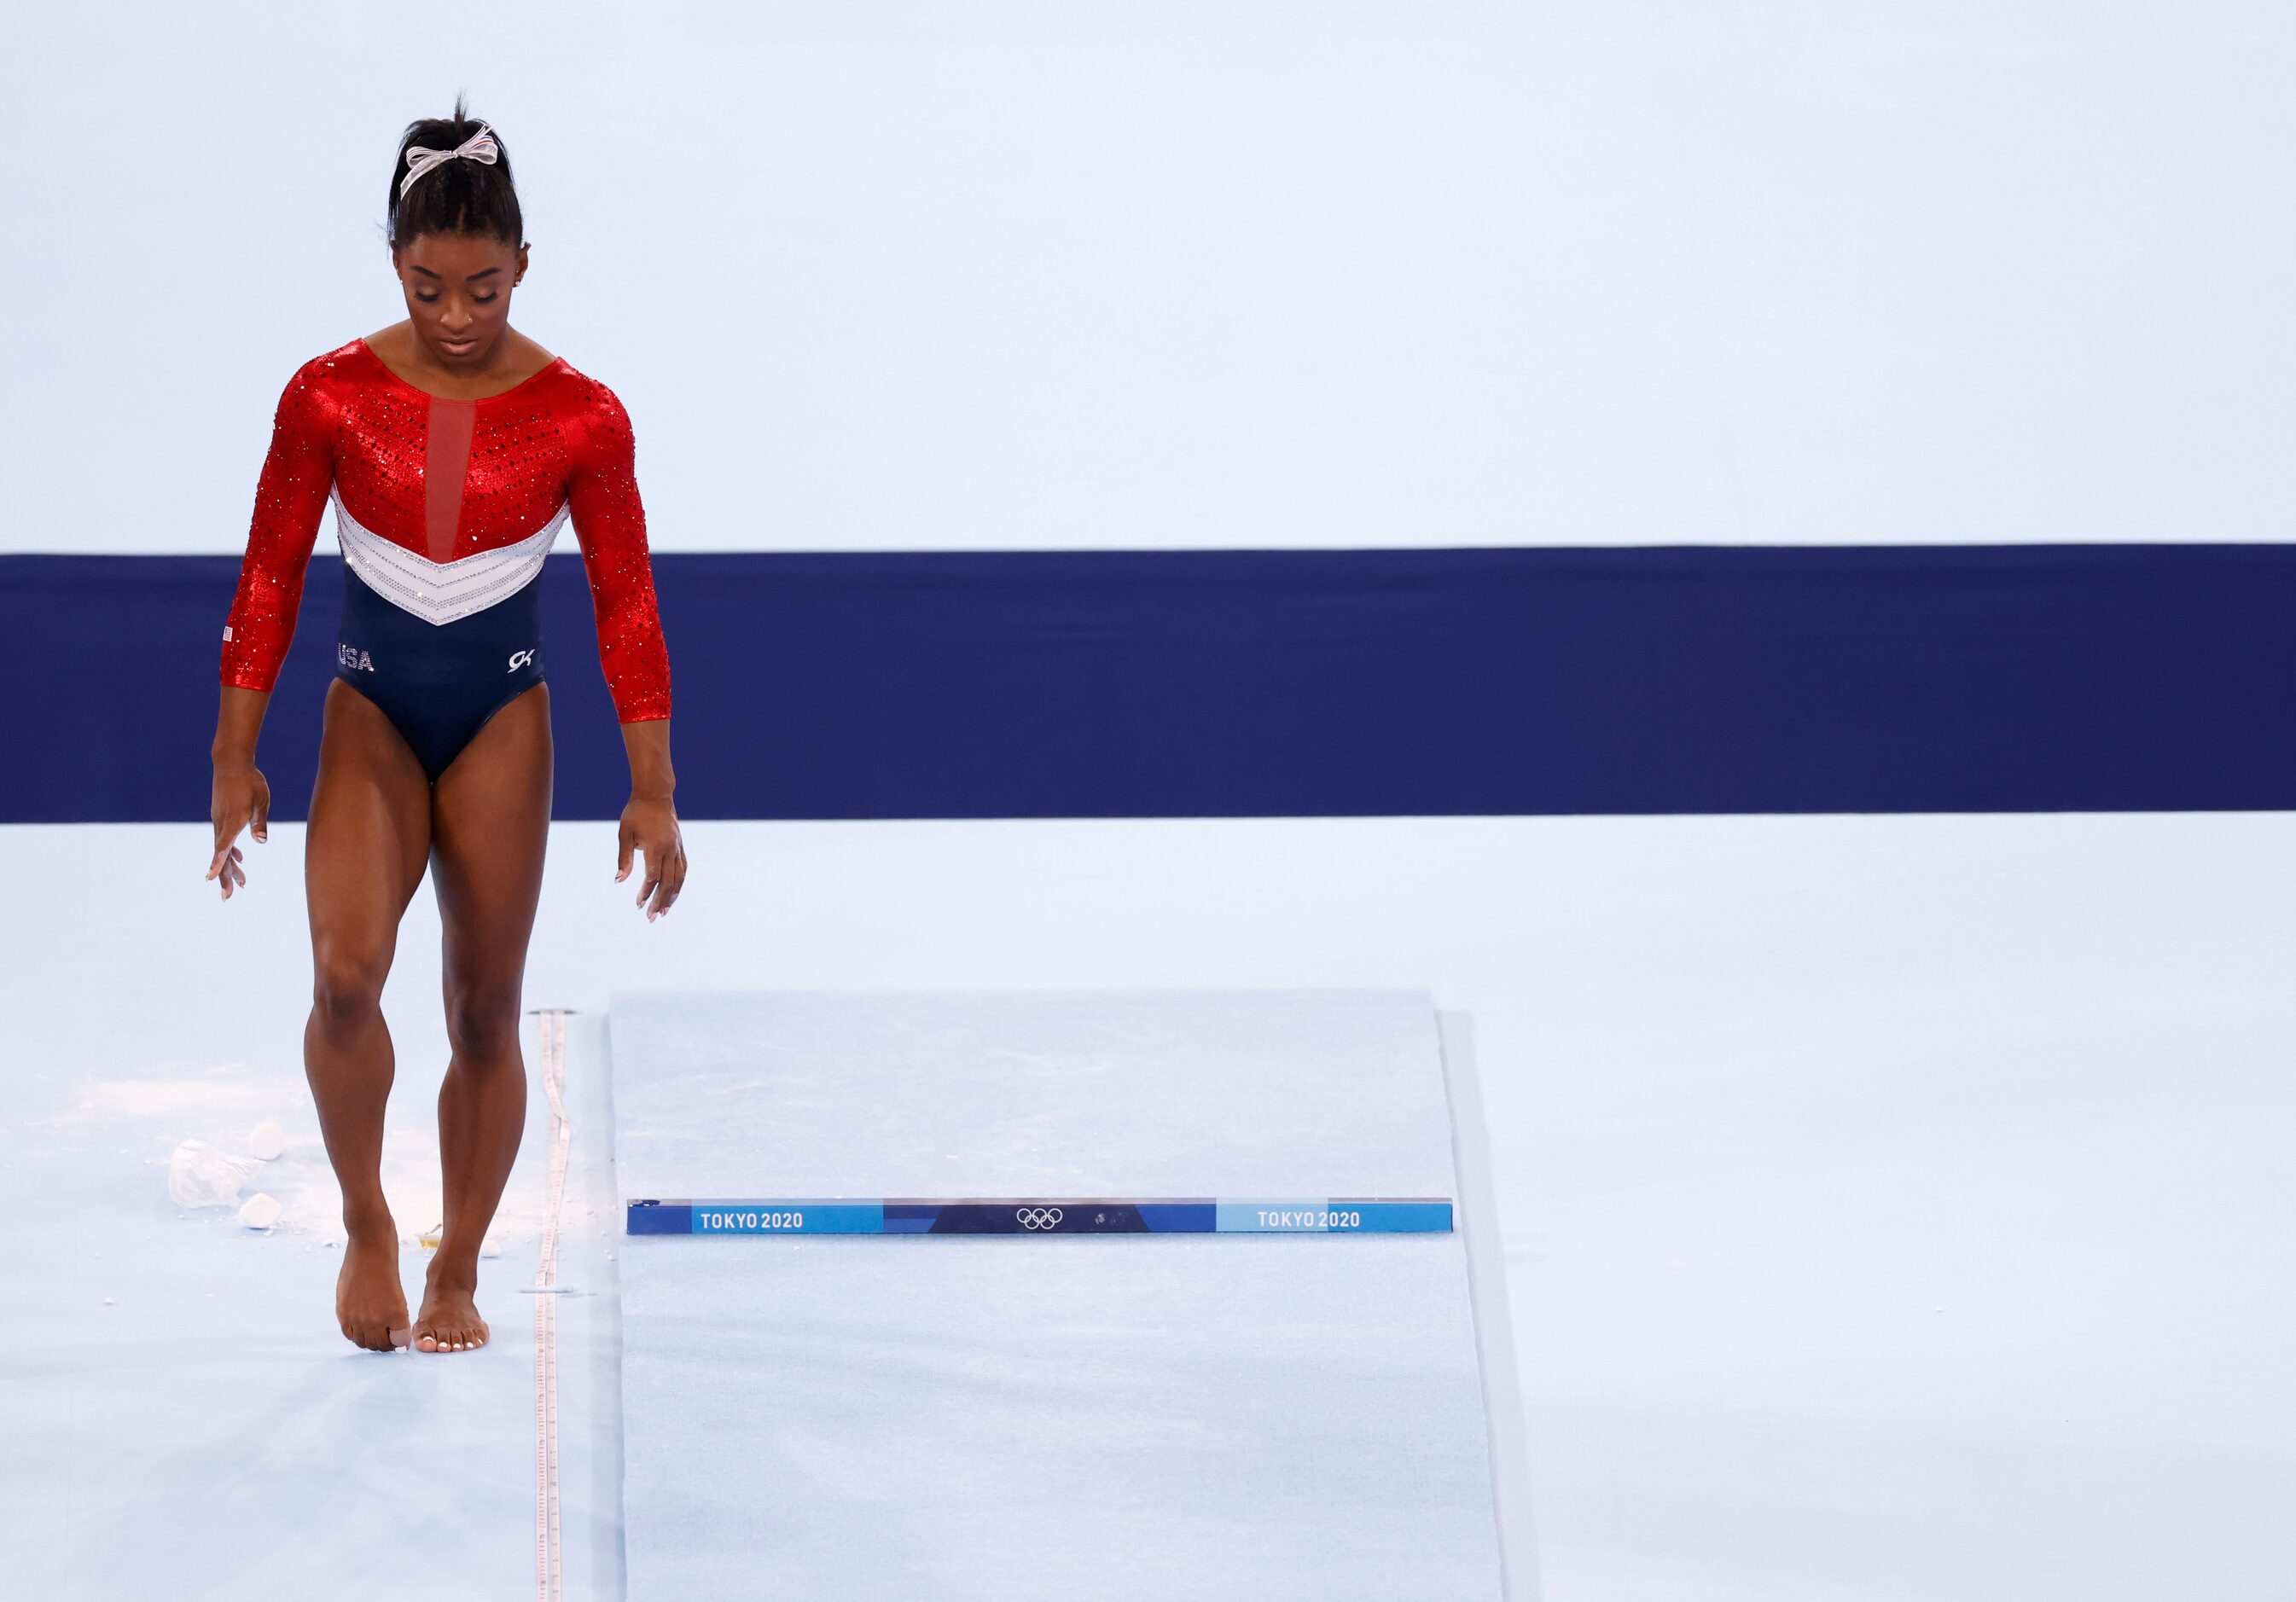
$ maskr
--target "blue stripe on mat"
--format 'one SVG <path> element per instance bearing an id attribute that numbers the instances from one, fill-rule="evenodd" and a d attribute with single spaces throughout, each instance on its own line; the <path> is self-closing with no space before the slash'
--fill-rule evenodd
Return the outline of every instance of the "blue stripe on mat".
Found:
<path id="1" fill-rule="evenodd" d="M 1362 1198 L 1263 1200 L 1166 1199 L 836 1200 L 786 1199 L 639 1199 L 627 1206 L 627 1232 L 632 1235 L 1036 1234 L 1204 1233 L 1445 1233 L 1454 1229 L 1452 1202 L 1435 1198 Z"/>

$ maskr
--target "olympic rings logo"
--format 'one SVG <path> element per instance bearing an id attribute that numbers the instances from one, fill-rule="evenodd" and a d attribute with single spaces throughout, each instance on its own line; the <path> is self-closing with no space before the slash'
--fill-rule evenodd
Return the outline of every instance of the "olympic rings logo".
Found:
<path id="1" fill-rule="evenodd" d="M 1062 1208 L 1055 1207 L 1026 1207 L 1016 1210 L 1016 1220 L 1025 1230 L 1050 1230 L 1061 1222 L 1063 1215 Z"/>

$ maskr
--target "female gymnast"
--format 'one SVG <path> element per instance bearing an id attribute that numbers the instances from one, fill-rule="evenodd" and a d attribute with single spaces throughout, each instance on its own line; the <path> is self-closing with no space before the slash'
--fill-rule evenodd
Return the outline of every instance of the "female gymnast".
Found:
<path id="1" fill-rule="evenodd" d="M 307 832 L 307 893 L 314 960 L 314 1003 L 303 1040 L 306 1066 L 349 1232 L 335 1302 L 342 1333 L 363 1348 L 457 1352 L 482 1347 L 489 1332 L 474 1303 L 479 1253 L 520 1144 L 527 1093 L 519 1036 L 523 967 L 542 876 L 552 790 L 553 752 L 537 580 L 570 514 L 588 574 L 605 676 L 620 722 L 633 785 L 619 823 L 619 880 L 644 857 L 638 901 L 651 921 L 676 901 L 687 867 L 672 798 L 668 679 L 626 413 L 613 394 L 509 325 L 512 295 L 529 265 L 520 206 L 501 139 L 457 104 L 454 118 L 414 122 L 403 137 L 388 197 L 388 237 L 407 319 L 308 363 L 281 397 L 224 645 L 212 794 L 214 854 L 207 874 L 226 900 L 245 879 L 238 834 L 266 840 L 270 792 L 253 758 L 273 684 L 294 627 L 307 561 L 331 498 L 346 566 L 344 607 Z M 444 1230 L 411 1323 L 399 1276 L 399 1237 L 381 1187 L 380 1157 L 395 1056 L 379 1005 L 401 917 L 429 865 L 443 924 L 444 1002 L 451 1055 L 439 1099 Z"/>

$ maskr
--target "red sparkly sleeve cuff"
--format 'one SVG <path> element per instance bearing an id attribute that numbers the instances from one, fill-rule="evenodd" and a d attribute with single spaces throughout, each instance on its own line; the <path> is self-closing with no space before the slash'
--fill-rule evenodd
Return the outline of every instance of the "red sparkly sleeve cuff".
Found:
<path id="1" fill-rule="evenodd" d="M 239 688 L 269 694 L 275 687 L 276 671 L 266 674 L 252 668 L 226 665 L 219 675 L 220 686 L 229 688 Z"/>

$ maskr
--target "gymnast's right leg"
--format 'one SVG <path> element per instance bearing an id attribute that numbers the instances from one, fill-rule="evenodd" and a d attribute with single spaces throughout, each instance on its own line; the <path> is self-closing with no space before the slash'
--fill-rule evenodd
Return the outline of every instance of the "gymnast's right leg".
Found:
<path id="1" fill-rule="evenodd" d="M 380 1171 L 386 1103 L 394 1075 L 394 1050 L 379 1007 L 402 914 L 421 882 L 429 854 L 430 800 L 427 777 L 405 741 L 379 707 L 338 679 L 327 691 L 318 774 L 307 830 L 307 889 L 314 962 L 314 1004 L 305 1035 L 305 1062 L 327 1151 L 340 1187 L 348 1239 L 337 1291 L 337 1315 L 345 1336 L 364 1348 L 387 1352 L 410 1326 L 399 1271 L 398 1231 L 383 1195 Z"/>

